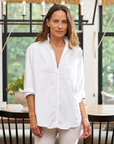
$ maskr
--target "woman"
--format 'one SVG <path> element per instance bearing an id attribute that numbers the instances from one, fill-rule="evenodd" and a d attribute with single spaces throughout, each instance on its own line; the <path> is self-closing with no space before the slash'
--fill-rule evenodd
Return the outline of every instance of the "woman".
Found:
<path id="1" fill-rule="evenodd" d="M 35 136 L 35 144 L 54 144 L 56 139 L 57 132 L 59 132 L 59 144 L 77 144 L 80 135 L 81 127 L 81 117 L 84 131 L 81 137 L 86 139 L 90 135 L 91 129 L 87 116 L 83 99 L 85 98 L 84 85 L 83 63 L 82 52 L 81 47 L 80 49 L 79 44 L 75 30 L 75 25 L 69 9 L 62 5 L 56 4 L 51 7 L 46 16 L 43 22 L 42 32 L 38 35 L 34 43 L 27 48 L 26 55 L 25 79 L 24 86 L 25 96 L 27 100 L 29 111 L 30 123 L 32 132 Z"/>

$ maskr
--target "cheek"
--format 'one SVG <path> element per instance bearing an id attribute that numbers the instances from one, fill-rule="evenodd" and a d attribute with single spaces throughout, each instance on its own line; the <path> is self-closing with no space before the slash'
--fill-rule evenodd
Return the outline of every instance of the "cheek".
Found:
<path id="1" fill-rule="evenodd" d="M 50 32 L 53 33 L 54 33 L 55 29 L 55 27 L 53 26 L 50 27 Z"/>
<path id="2" fill-rule="evenodd" d="M 57 27 L 55 25 L 51 25 L 50 28 L 51 29 L 53 30 Z"/>
<path id="3" fill-rule="evenodd" d="M 63 28 L 67 31 L 68 27 L 67 25 Z"/>

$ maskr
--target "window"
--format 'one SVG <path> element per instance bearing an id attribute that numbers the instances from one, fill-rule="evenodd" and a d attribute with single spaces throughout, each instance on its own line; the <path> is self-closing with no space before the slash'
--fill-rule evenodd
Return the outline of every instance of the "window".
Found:
<path id="1" fill-rule="evenodd" d="M 114 94 L 114 55 L 113 57 L 114 53 L 114 17 L 109 27 L 105 36 L 101 45 L 99 49 L 99 104 L 103 103 L 102 102 L 102 98 L 100 93 L 102 90 L 108 93 L 113 94 Z M 100 6 L 100 24 L 99 41 L 100 41 L 106 29 L 113 14 L 113 5 L 102 5 L 104 6 Z"/>
<path id="2" fill-rule="evenodd" d="M 3 85 L 3 100 L 8 102 L 9 104 L 16 103 L 17 103 L 12 96 L 9 95 L 6 90 L 7 86 L 14 80 L 15 80 L 23 74 L 25 69 L 25 56 L 26 48 L 32 43 L 33 43 L 37 35 L 41 30 L 41 24 L 37 25 L 30 25 L 29 21 L 28 24 L 29 25 L 20 25 L 21 20 L 23 20 L 23 18 L 21 14 L 18 17 L 18 25 L 15 25 L 13 29 L 10 37 L 7 44 L 5 49 L 3 53 L 3 80 L 4 78 Z M 37 4 L 33 3 L 34 4 L 26 4 L 26 15 L 24 19 L 27 20 L 42 20 L 41 11 L 41 4 Z M 7 18 L 6 16 L 5 21 L 7 24 L 8 20 L 12 20 L 12 23 L 14 19 L 15 21 L 21 7 L 21 4 L 17 3 L 8 3 L 7 6 Z M 66 6 L 70 9 L 74 20 L 78 20 L 79 18 L 79 5 L 73 4 L 66 4 Z M 3 28 L 3 44 L 4 44 L 11 30 L 13 25 L 11 23 L 11 25 L 5 25 Z M 46 4 L 46 13 L 49 9 L 49 8 L 54 4 Z M 82 33 L 81 33 L 78 35 L 82 45 Z M 76 25 L 77 30 L 81 29 L 82 28 Z"/>

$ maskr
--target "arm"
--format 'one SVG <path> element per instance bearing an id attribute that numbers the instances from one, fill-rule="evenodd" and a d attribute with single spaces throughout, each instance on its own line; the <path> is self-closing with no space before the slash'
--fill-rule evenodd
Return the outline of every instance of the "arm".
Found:
<path id="1" fill-rule="evenodd" d="M 37 126 L 37 122 L 35 110 L 35 101 L 34 96 L 35 98 L 34 82 L 34 78 L 33 67 L 32 68 L 33 62 L 32 57 L 33 57 L 32 53 L 32 49 L 29 48 L 31 47 L 27 48 L 26 52 L 25 67 L 25 72 L 24 87 L 24 95 L 27 100 L 28 107 L 29 109 L 30 125 L 32 133 L 37 136 L 42 137 L 41 133 L 42 135 L 43 131 L 42 133 L 42 127 Z"/>
<path id="2" fill-rule="evenodd" d="M 82 136 L 80 137 L 83 138 L 87 138 L 91 133 L 91 127 L 89 123 L 86 110 L 83 98 L 82 100 L 79 104 L 81 114 L 82 118 L 83 132 Z"/>
<path id="3" fill-rule="evenodd" d="M 35 109 L 34 95 L 31 94 L 26 97 L 29 110 L 29 115 L 30 119 L 36 118 Z"/>
<path id="4" fill-rule="evenodd" d="M 43 133 L 42 127 L 40 127 L 37 125 L 37 121 L 35 112 L 35 108 L 34 95 L 31 94 L 26 97 L 29 110 L 30 124 L 31 130 L 33 134 L 37 136 L 42 137 L 42 133 Z"/>
<path id="5" fill-rule="evenodd" d="M 83 98 L 84 100 L 85 98 L 84 83 L 84 70 L 83 61 L 82 50 L 79 56 L 79 61 L 78 70 L 77 79 L 77 83 L 76 87 L 77 97 L 79 104 L 81 114 L 82 118 L 83 129 L 83 133 L 81 137 L 83 138 L 87 138 L 90 134 L 91 133 L 91 129 L 88 119 L 86 110 L 84 102 Z"/>

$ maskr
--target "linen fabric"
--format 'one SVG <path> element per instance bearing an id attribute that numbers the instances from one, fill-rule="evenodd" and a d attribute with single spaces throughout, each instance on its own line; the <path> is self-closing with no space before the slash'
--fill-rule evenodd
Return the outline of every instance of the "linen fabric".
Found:
<path id="1" fill-rule="evenodd" d="M 43 133 L 42 138 L 38 137 L 39 136 L 34 136 L 34 144 L 74 144 L 78 144 L 79 136 L 80 138 L 81 128 L 81 124 L 75 128 L 71 128 L 67 130 L 59 129 L 55 128 L 51 129 L 48 129 L 44 127 L 43 129 Z M 59 138 L 59 143 L 58 140 L 58 136 Z M 55 142 L 56 140 L 56 143 Z"/>
<path id="2" fill-rule="evenodd" d="M 79 104 L 85 96 L 84 85 L 84 77 L 83 62 L 82 49 L 78 47 L 72 47 L 72 51 L 68 46 L 68 38 L 64 36 L 65 45 L 59 64 L 58 68 L 57 69 L 57 65 L 54 51 L 51 46 L 49 42 L 50 40 L 48 35 L 48 39 L 43 42 L 36 42 L 32 44 L 27 48 L 26 52 L 25 69 L 24 91 L 25 99 L 27 95 L 32 94 L 35 96 L 35 110 L 37 118 L 37 124 L 40 126 L 49 128 L 53 128 L 68 129 L 72 127 L 76 127 L 80 124 L 81 120 L 81 116 L 80 111 Z"/>

